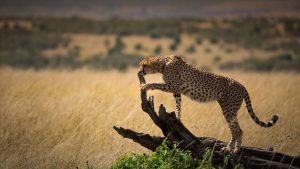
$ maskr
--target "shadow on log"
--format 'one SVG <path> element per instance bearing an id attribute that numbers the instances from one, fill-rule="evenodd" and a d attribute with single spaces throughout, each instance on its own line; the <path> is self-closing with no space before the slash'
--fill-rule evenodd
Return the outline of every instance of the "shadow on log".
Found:
<path id="1" fill-rule="evenodd" d="M 205 137 L 196 137 L 185 127 L 181 121 L 177 119 L 174 112 L 168 113 L 162 104 L 160 105 L 158 115 L 154 109 L 154 97 L 149 97 L 148 101 L 146 92 L 141 92 L 142 110 L 148 114 L 157 127 L 161 128 L 164 137 L 149 136 L 149 134 L 139 133 L 132 130 L 114 126 L 114 129 L 121 135 L 125 138 L 129 138 L 138 143 L 142 146 L 153 151 L 160 145 L 165 138 L 170 141 L 175 141 L 179 143 L 178 148 L 187 150 L 191 151 L 194 157 L 199 158 L 203 155 L 204 150 L 208 147 L 213 149 L 213 156 L 212 161 L 213 165 L 219 166 L 223 166 L 223 161 L 225 154 L 221 150 L 222 147 L 226 146 L 225 142 L 213 138 Z M 276 168 L 289 169 L 295 169 L 300 168 L 300 157 L 295 157 L 291 156 L 281 153 L 277 152 L 273 152 L 272 149 L 263 149 L 252 147 L 248 147 L 242 146 L 240 152 L 237 154 L 232 154 L 231 156 L 237 163 L 241 163 L 246 168 L 262 168 L 271 169 Z M 140 84 L 145 84 L 145 78 L 140 74 L 138 74 Z"/>

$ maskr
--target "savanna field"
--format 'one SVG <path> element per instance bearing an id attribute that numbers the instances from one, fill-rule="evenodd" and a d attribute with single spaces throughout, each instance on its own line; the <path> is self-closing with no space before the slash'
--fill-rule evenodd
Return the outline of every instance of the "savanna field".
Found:
<path id="1" fill-rule="evenodd" d="M 137 63 L 145 57 L 156 55 L 178 54 L 186 61 L 201 70 L 210 71 L 235 79 L 247 88 L 251 98 L 254 111 L 262 121 L 269 121 L 274 114 L 279 116 L 278 122 L 271 128 L 262 128 L 253 122 L 247 111 L 244 102 L 238 114 L 238 120 L 244 132 L 242 145 L 263 148 L 274 147 L 274 151 L 296 156 L 300 156 L 300 47 L 300 18 L 245 18 L 208 20 L 202 19 L 163 19 L 129 20 L 115 18 L 101 21 L 81 18 L 40 18 L 5 18 L 0 20 L 0 168 L 44 168 L 88 168 L 86 162 L 95 168 L 110 168 L 119 157 L 128 153 L 144 153 L 149 151 L 131 140 L 122 138 L 113 128 L 114 125 L 153 135 L 162 136 L 161 132 L 141 109 L 140 91 L 137 75 Z M 197 136 L 208 136 L 228 142 L 231 136 L 228 126 L 217 102 L 197 103 L 184 96 L 182 100 L 182 123 Z M 155 91 L 149 91 L 148 95 L 154 95 L 156 111 L 160 104 L 164 104 L 168 112 L 175 111 L 175 102 L 172 94 Z M 161 74 L 146 76 L 146 82 L 162 82 Z"/>
<path id="2" fill-rule="evenodd" d="M 17 70 L 10 68 L 1 68 L 0 73 L 1 78 L 0 87 L 0 107 L 1 135 L 0 168 L 73 168 L 77 166 L 81 168 L 86 165 L 86 161 L 98 168 L 108 168 L 120 155 L 131 152 L 149 152 L 130 140 L 124 139 L 115 132 L 112 127 L 116 125 L 155 135 L 162 135 L 149 118 L 140 108 L 139 87 L 135 68 L 122 73 L 117 71 L 94 71 L 85 69 L 72 71 L 44 70 L 37 71 L 33 70 Z M 300 87 L 300 75 L 295 73 L 249 73 L 233 71 L 231 72 L 216 72 L 235 79 L 246 85 L 250 94 L 255 112 L 263 120 L 268 120 L 276 113 L 279 117 L 279 121 L 274 127 L 267 129 L 262 128 L 255 124 L 247 113 L 244 102 L 238 116 L 241 127 L 244 131 L 244 140 L 243 145 L 265 148 L 273 146 L 275 150 L 293 155 L 300 155 L 300 142 L 300 122 L 297 117 L 299 113 Z M 182 115 L 182 121 L 195 135 L 212 137 L 227 141 L 230 137 L 230 133 L 220 108 L 216 102 L 201 104 L 192 101 L 183 96 Z M 155 96 L 156 109 L 160 103 L 164 103 L 168 111 L 176 110 L 172 94 L 168 94 L 157 91 L 151 91 L 150 94 Z M 149 82 L 159 82 L 162 78 L 158 75 L 152 75 L 145 78 Z"/>

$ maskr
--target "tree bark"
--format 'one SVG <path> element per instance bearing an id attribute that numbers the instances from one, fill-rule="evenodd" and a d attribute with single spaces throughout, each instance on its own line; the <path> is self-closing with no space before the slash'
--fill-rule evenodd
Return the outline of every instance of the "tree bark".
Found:
<path id="1" fill-rule="evenodd" d="M 152 95 L 147 101 L 147 96 L 146 92 L 141 92 L 141 96 L 142 104 L 141 103 L 142 110 L 148 114 L 155 125 L 161 129 L 164 137 L 149 136 L 149 134 L 139 133 L 132 130 L 114 126 L 114 129 L 121 135 L 125 138 L 129 138 L 138 143 L 142 146 L 150 150 L 155 151 L 157 147 L 161 144 L 164 139 L 171 141 L 175 141 L 179 143 L 178 148 L 192 151 L 193 156 L 197 158 L 201 158 L 206 147 L 210 147 L 213 151 L 212 164 L 218 166 L 223 166 L 223 161 L 225 154 L 221 150 L 222 147 L 226 146 L 226 143 L 217 139 L 208 137 L 197 137 L 190 132 L 176 116 L 174 112 L 168 113 L 162 104 L 160 105 L 158 115 L 154 109 L 154 98 Z M 259 148 L 242 146 L 240 151 L 236 154 L 230 154 L 231 158 L 235 160 L 236 163 L 241 163 L 246 168 L 264 168 L 271 169 L 276 168 L 289 169 L 295 169 L 300 168 L 300 157 L 295 157 L 281 153 L 277 152 L 273 152 L 272 149 L 263 149 Z M 140 84 L 146 84 L 144 77 L 139 73 L 138 74 Z"/>

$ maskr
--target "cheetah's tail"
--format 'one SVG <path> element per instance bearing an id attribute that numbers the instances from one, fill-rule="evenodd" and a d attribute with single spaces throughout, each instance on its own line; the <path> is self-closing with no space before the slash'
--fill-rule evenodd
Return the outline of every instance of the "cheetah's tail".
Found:
<path id="1" fill-rule="evenodd" d="M 272 119 L 266 123 L 259 120 L 259 119 L 255 114 L 252 108 L 250 97 L 246 89 L 245 90 L 244 95 L 244 99 L 246 104 L 246 108 L 247 108 L 249 114 L 254 121 L 256 123 L 262 127 L 263 127 L 267 128 L 272 126 L 277 122 L 278 118 L 278 116 L 277 115 L 273 115 Z"/>

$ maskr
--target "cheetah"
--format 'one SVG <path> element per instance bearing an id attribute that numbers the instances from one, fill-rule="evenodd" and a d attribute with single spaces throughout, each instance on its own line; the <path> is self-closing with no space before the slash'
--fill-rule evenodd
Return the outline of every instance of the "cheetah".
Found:
<path id="1" fill-rule="evenodd" d="M 143 76 L 149 74 L 160 73 L 162 74 L 164 83 L 154 83 L 141 85 L 141 91 L 156 90 L 160 90 L 166 92 L 173 93 L 175 99 L 176 107 L 175 112 L 178 119 L 180 120 L 181 116 L 181 94 L 185 95 L 193 100 L 201 102 L 217 101 L 219 104 L 230 130 L 232 136 L 227 146 L 223 147 L 222 151 L 229 153 L 237 153 L 241 147 L 243 132 L 237 120 L 237 113 L 244 99 L 248 112 L 251 117 L 259 126 L 267 128 L 273 126 L 279 118 L 275 114 L 270 121 L 266 123 L 259 120 L 259 119 L 255 114 L 252 108 L 250 97 L 245 87 L 235 80 L 208 72 L 198 70 L 191 65 L 186 63 L 181 57 L 173 55 L 167 56 L 156 56 L 144 59 L 139 64 L 139 71 Z"/>

